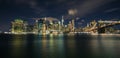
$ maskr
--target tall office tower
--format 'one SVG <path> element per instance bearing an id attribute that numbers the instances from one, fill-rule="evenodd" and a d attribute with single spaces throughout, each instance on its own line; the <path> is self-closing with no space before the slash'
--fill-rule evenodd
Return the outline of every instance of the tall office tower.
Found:
<path id="1" fill-rule="evenodd" d="M 47 18 L 45 18 L 47 17 L 43 18 L 43 24 L 42 33 L 45 34 L 46 34 L 47 26 L 46 27 L 46 22 Z"/>
<path id="2" fill-rule="evenodd" d="M 44 20 L 43 19 L 39 19 L 38 22 L 38 33 L 42 31 Z"/>
<path id="3" fill-rule="evenodd" d="M 46 25 L 47 24 L 43 23 L 42 32 L 42 34 L 46 34 Z"/>
<path id="4" fill-rule="evenodd" d="M 61 21 L 63 27 L 64 25 L 64 16 L 62 16 L 62 23 Z"/>
<path id="5" fill-rule="evenodd" d="M 61 25 L 60 21 L 58 21 L 59 31 L 61 30 Z"/>
<path id="6" fill-rule="evenodd" d="M 87 22 L 87 27 L 89 27 L 89 24 Z"/>
<path id="7" fill-rule="evenodd" d="M 72 31 L 73 27 L 72 28 L 72 23 L 73 22 L 69 21 L 68 28 L 70 33 Z"/>
<path id="8" fill-rule="evenodd" d="M 72 31 L 74 31 L 75 27 L 74 18 L 72 21 Z"/>
<path id="9" fill-rule="evenodd" d="M 33 32 L 38 33 L 38 20 L 36 18 L 33 30 Z"/>
<path id="10" fill-rule="evenodd" d="M 45 35 L 46 31 L 46 19 L 44 18 L 40 19 L 38 21 L 38 33 L 42 33 L 43 34 L 44 33 Z"/>

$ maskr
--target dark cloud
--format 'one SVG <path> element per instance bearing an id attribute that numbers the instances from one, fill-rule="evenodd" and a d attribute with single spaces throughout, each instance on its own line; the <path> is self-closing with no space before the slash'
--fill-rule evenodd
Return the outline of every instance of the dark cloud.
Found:
<path id="1" fill-rule="evenodd" d="M 108 13 L 116 11 L 120 11 L 120 8 L 111 8 L 113 9 L 109 9 L 104 12 L 107 13 Z"/>
<path id="2" fill-rule="evenodd" d="M 41 15 L 39 14 L 46 15 L 44 14 L 48 15 L 52 15 L 50 14 L 54 15 L 59 14 L 60 16 L 64 15 L 68 16 L 70 13 L 74 16 L 84 17 L 85 16 L 89 14 L 97 12 L 103 8 L 107 7 L 106 5 L 112 2 L 116 1 L 118 0 L 73 0 L 75 1 L 71 0 L 5 0 L 6 2 L 10 4 L 13 3 L 16 5 L 14 6 L 26 6 L 32 10 L 31 12 L 33 12 L 37 15 Z M 113 9 L 109 10 L 109 9 L 105 12 L 108 12 L 116 10 L 117 9 Z M 71 9 L 75 11 L 70 11 Z M 3 0 L 0 0 L 1 3 Z"/>
<path id="3" fill-rule="evenodd" d="M 94 12 L 100 9 L 100 7 L 112 2 L 116 0 L 87 0 L 85 1 L 81 4 L 79 4 L 75 6 L 74 7 L 75 3 L 73 6 L 74 9 L 75 7 L 78 11 L 77 17 L 78 16 L 82 17 L 83 16 Z"/>

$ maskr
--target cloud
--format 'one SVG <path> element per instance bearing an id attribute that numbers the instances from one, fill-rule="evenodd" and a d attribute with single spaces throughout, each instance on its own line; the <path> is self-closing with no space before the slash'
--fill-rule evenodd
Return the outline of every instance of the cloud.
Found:
<path id="1" fill-rule="evenodd" d="M 67 15 L 73 16 L 77 16 L 82 17 L 95 12 L 102 8 L 102 6 L 103 6 L 114 1 L 117 1 L 115 0 L 73 0 L 75 1 L 71 0 L 51 0 L 53 1 L 47 0 L 43 0 L 45 1 L 39 0 L 11 0 L 14 1 L 16 5 L 24 5 L 22 6 L 26 5 L 34 11 L 31 11 L 37 14 L 47 14 L 51 15 L 52 14 L 53 15 L 59 13 L 63 15 L 69 16 Z M 7 1 L 12 2 L 10 0 Z M 64 12 L 65 11 L 67 12 Z"/>
<path id="2" fill-rule="evenodd" d="M 109 9 L 104 12 L 107 13 L 108 13 L 120 10 L 120 8 L 112 8 L 114 9 Z"/>
<path id="3" fill-rule="evenodd" d="M 73 15 L 77 14 L 78 11 L 75 9 L 69 9 L 68 12 L 69 15 Z"/>
<path id="4" fill-rule="evenodd" d="M 39 1 L 37 0 L 13 0 L 13 1 L 17 6 L 21 5 L 19 6 L 28 6 L 28 8 L 30 8 L 34 11 L 31 11 L 35 13 L 38 14 L 44 11 L 46 9 L 42 8 L 39 4 Z"/>
<path id="5" fill-rule="evenodd" d="M 14 0 L 17 6 L 18 5 L 27 5 L 31 8 L 33 8 L 37 7 L 38 3 L 37 0 Z"/>
<path id="6" fill-rule="evenodd" d="M 78 10 L 78 14 L 77 15 L 81 17 L 94 12 L 100 9 L 100 7 L 111 2 L 116 1 L 114 0 L 86 0 L 84 1 L 80 4 L 76 4 L 78 5 L 74 4 L 74 5 L 70 7 L 72 8 L 76 8 Z"/>

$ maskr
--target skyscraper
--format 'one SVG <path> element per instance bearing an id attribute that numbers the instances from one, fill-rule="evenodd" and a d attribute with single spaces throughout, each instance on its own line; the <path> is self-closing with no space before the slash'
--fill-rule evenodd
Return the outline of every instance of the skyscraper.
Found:
<path id="1" fill-rule="evenodd" d="M 74 31 L 75 27 L 74 18 L 71 23 L 72 23 L 72 31 Z"/>
<path id="2" fill-rule="evenodd" d="M 44 18 L 39 18 L 41 19 L 37 19 L 35 24 L 35 28 L 34 26 L 35 30 L 38 30 L 36 31 L 35 32 L 43 34 L 44 33 L 46 33 L 46 19 Z"/>
<path id="3" fill-rule="evenodd" d="M 64 25 L 64 16 L 62 16 L 62 23 L 61 21 L 63 27 Z"/>

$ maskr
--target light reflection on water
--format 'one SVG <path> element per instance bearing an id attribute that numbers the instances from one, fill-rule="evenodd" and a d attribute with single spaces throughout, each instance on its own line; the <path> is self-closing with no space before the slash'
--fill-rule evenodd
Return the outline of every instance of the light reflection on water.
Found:
<path id="1" fill-rule="evenodd" d="M 31 35 L 33 34 L 25 35 L 9 35 L 1 34 L 0 37 L 1 41 L 0 39 L 0 50 L 1 55 L 7 58 L 119 58 L 120 52 L 120 36 L 116 35 L 118 36 L 107 35 L 103 36 L 105 35 L 93 35 L 95 36 L 87 35 L 82 35 L 78 34 L 74 35 L 52 35 L 54 34 L 46 35 Z"/>

